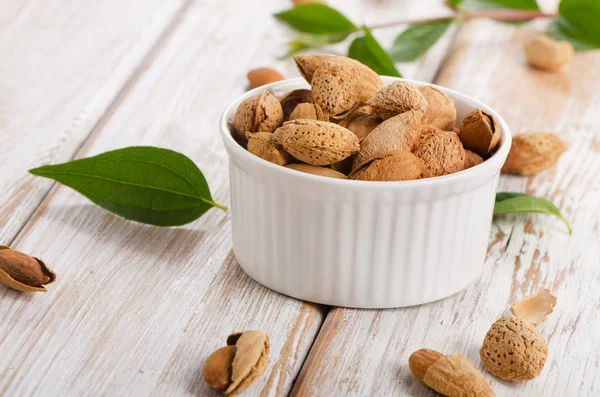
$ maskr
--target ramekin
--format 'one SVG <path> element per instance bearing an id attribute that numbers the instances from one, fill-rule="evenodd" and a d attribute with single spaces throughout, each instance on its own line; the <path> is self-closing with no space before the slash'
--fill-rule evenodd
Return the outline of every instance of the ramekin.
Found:
<path id="1" fill-rule="evenodd" d="M 248 152 L 232 138 L 230 123 L 241 101 L 266 89 L 279 97 L 290 90 L 309 87 L 300 77 L 275 83 L 249 91 L 226 107 L 220 121 L 221 135 L 230 158 L 230 177 L 233 247 L 236 258 L 243 269 L 251 278 L 271 289 L 296 298 L 328 305 L 362 308 L 387 308 L 417 305 L 437 300 L 459 292 L 480 276 L 485 259 L 499 174 L 511 146 L 511 133 L 504 119 L 489 107 L 464 94 L 439 86 L 455 103 L 459 122 L 470 111 L 478 107 L 495 116 L 501 130 L 501 143 L 496 153 L 480 165 L 451 175 L 410 181 L 376 182 L 334 179 L 303 173 L 272 164 Z M 411 80 L 382 77 L 386 85 L 397 79 L 407 81 L 417 86 L 429 84 Z"/>

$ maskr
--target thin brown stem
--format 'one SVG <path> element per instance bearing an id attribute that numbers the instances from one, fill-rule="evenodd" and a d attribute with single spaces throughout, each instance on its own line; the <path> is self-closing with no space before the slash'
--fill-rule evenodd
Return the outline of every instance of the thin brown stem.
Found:
<path id="1" fill-rule="evenodd" d="M 446 16 L 431 18 L 411 20 L 404 20 L 389 22 L 377 25 L 369 26 L 369 29 L 373 30 L 374 29 L 378 29 L 390 27 L 394 27 L 400 25 L 411 24 L 415 24 L 435 22 L 446 21 L 452 19 L 456 17 L 456 15 L 449 15 Z"/>
<path id="2" fill-rule="evenodd" d="M 556 14 L 551 14 L 538 11 L 516 10 L 504 10 L 491 10 L 475 11 L 464 13 L 463 16 L 466 19 L 483 18 L 487 18 L 507 20 L 524 20 L 522 21 L 530 20 L 538 18 L 551 18 L 556 16 Z"/>

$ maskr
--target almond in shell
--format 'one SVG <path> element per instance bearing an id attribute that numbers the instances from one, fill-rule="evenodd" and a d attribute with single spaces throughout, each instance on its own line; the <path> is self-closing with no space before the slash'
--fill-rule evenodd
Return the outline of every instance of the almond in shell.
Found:
<path id="1" fill-rule="evenodd" d="M 287 168 L 292 169 L 297 171 L 321 176 L 334 178 L 341 179 L 346 179 L 346 175 L 330 168 L 316 166 L 308 164 L 291 164 L 284 166 Z"/>
<path id="2" fill-rule="evenodd" d="M 355 180 L 376 181 L 398 181 L 419 179 L 423 170 L 423 161 L 408 151 L 395 151 L 380 153 L 375 156 L 366 164 L 361 168 L 351 173 L 350 178 Z"/>
<path id="3" fill-rule="evenodd" d="M 503 173 L 526 175 L 534 175 L 555 165 L 559 158 L 567 149 L 568 145 L 554 134 L 538 132 L 515 136 L 506 161 L 502 169 Z"/>
<path id="4" fill-rule="evenodd" d="M 293 157 L 284 150 L 282 146 L 275 142 L 274 133 L 265 132 L 247 133 L 248 141 L 247 148 L 249 152 L 265 160 L 278 165 L 285 165 L 293 161 Z"/>
<path id="5" fill-rule="evenodd" d="M 489 156 L 499 143 L 501 134 L 500 129 L 496 121 L 492 115 L 480 109 L 475 109 L 464 117 L 460 129 L 460 137 L 465 149 L 471 150 L 483 157 Z"/>
<path id="6" fill-rule="evenodd" d="M 394 81 L 393 83 L 383 88 L 367 101 L 367 104 L 373 107 L 378 114 L 385 120 L 405 112 L 413 110 L 425 112 L 428 106 L 427 100 L 417 88 L 406 82 L 398 81 Z"/>
<path id="7" fill-rule="evenodd" d="M 424 166 L 423 177 L 426 178 L 449 174 L 463 170 L 465 158 L 465 151 L 457 135 L 452 131 L 440 131 L 437 133 L 428 135 L 420 141 L 419 145 L 415 147 L 415 155 L 423 160 L 425 164 Z"/>
<path id="8" fill-rule="evenodd" d="M 312 94 L 311 90 L 307 89 L 296 89 L 286 94 L 282 97 L 280 101 L 282 109 L 284 116 L 284 121 L 288 121 L 291 114 L 298 104 L 303 103 L 312 103 Z"/>
<path id="9" fill-rule="evenodd" d="M 341 119 L 348 115 L 352 111 L 357 108 L 360 103 L 360 88 L 358 84 L 358 77 L 355 68 L 340 64 L 326 64 L 316 70 L 311 83 L 314 103 L 318 105 L 324 112 L 334 118 Z"/>
<path id="10" fill-rule="evenodd" d="M 300 119 L 287 122 L 275 131 L 275 137 L 285 150 L 297 159 L 306 163 L 319 166 L 332 164 L 343 160 L 353 154 L 359 151 L 360 147 L 358 138 L 349 130 L 333 123 L 304 119 Z"/>
<path id="11" fill-rule="evenodd" d="M 417 88 L 426 100 L 428 104 L 427 108 L 424 112 L 422 124 L 432 126 L 441 130 L 450 131 L 454 129 L 457 115 L 454 103 L 443 91 L 431 86 L 424 86 Z"/>
<path id="12" fill-rule="evenodd" d="M 379 116 L 375 114 L 373 109 L 369 106 L 361 106 L 344 119 L 340 121 L 339 125 L 344 127 L 355 133 L 360 140 L 364 139 L 369 134 L 384 121 Z"/>
<path id="13" fill-rule="evenodd" d="M 238 106 L 233 119 L 233 128 L 238 138 L 245 141 L 247 132 L 272 132 L 282 124 L 283 120 L 283 112 L 279 100 L 266 90 L 261 93 L 246 99 Z"/>
<path id="14" fill-rule="evenodd" d="M 299 103 L 290 115 L 289 120 L 304 119 L 309 119 L 323 121 L 328 121 L 329 119 L 326 114 L 324 114 L 320 107 L 316 104 L 310 103 Z"/>

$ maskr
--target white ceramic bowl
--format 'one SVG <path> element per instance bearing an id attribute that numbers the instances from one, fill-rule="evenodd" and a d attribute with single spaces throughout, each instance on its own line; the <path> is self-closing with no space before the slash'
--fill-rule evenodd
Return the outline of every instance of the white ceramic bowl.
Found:
<path id="1" fill-rule="evenodd" d="M 246 98 L 267 89 L 278 97 L 290 90 L 309 87 L 300 77 L 271 84 L 248 92 L 229 105 L 222 115 L 220 126 L 222 137 L 230 158 L 230 173 L 233 249 L 240 265 L 250 277 L 269 288 L 290 296 L 314 302 L 337 306 L 365 308 L 389 308 L 421 304 L 447 297 L 465 288 L 480 275 L 487 249 L 498 177 L 511 145 L 511 134 L 505 121 L 489 107 L 461 93 L 438 86 L 455 102 L 459 123 L 470 110 L 481 108 L 495 117 L 502 131 L 500 147 L 495 154 L 481 165 L 450 175 L 420 180 L 393 182 L 374 182 L 334 179 L 298 172 L 265 161 L 245 150 L 232 137 L 229 125 L 240 102 Z M 397 78 L 383 77 L 384 83 L 389 84 Z M 405 80 L 417 86 L 428 85 L 417 81 Z"/>

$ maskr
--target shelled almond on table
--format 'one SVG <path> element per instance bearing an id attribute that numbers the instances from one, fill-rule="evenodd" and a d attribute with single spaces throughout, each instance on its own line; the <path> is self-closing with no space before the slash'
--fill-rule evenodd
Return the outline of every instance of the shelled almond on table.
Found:
<path id="1" fill-rule="evenodd" d="M 248 98 L 239 105 L 233 120 L 233 128 L 240 143 L 252 153 L 272 163 L 303 172 L 330 177 L 370 181 L 398 181 L 435 177 L 455 173 L 480 164 L 493 154 L 499 143 L 500 131 L 494 118 L 483 110 L 477 109 L 468 114 L 461 123 L 460 128 L 456 128 L 456 109 L 452 100 L 443 92 L 432 86 L 416 87 L 407 82 L 396 81 L 385 87 L 379 76 L 366 66 L 352 59 L 333 55 L 303 55 L 294 57 L 300 73 L 311 86 L 311 90 L 301 89 L 288 93 L 278 101 L 268 90 Z M 337 172 L 324 171 L 315 167 L 326 167 Z M 290 166 L 302 163 L 306 166 Z"/>

